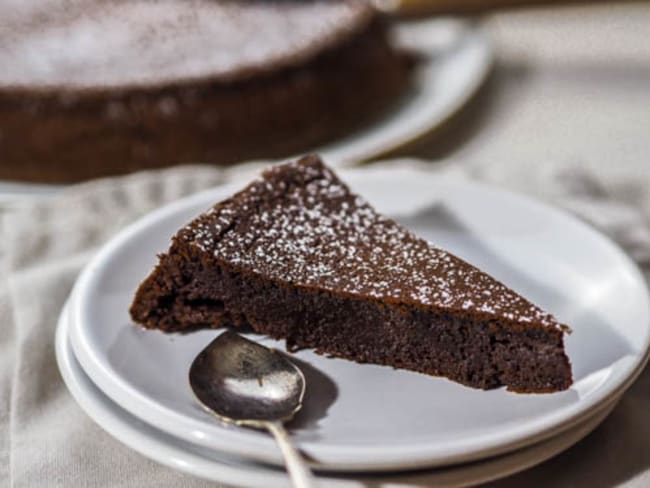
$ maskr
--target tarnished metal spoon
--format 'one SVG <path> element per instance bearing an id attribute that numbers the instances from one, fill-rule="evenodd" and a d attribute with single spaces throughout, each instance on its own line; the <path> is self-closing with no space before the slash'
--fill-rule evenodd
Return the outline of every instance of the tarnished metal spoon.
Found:
<path id="1" fill-rule="evenodd" d="M 238 425 L 267 430 L 274 436 L 283 454 L 288 472 L 295 488 L 307 488 L 313 486 L 313 477 L 301 456 L 292 443 L 283 425 L 301 408 L 305 390 L 305 378 L 300 369 L 278 352 L 246 339 L 231 331 L 225 331 L 214 340 L 194 359 L 189 372 L 189 379 L 192 390 L 202 405 L 221 419 Z"/>

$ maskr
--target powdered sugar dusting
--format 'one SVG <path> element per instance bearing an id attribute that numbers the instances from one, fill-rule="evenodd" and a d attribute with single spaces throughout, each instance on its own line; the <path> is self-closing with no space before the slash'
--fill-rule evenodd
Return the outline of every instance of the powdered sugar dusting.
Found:
<path id="1" fill-rule="evenodd" d="M 212 0 L 157 1 L 147 0 L 111 1 L 84 0 L 0 0 L 0 66 L 6 67 L 0 74 L 0 86 L 53 86 L 63 88 L 88 88 L 167 84 L 185 80 L 205 79 L 228 81 L 250 77 L 258 73 L 303 63 L 323 51 L 344 41 L 366 26 L 373 14 L 368 2 L 357 0 L 268 1 Z M 168 102 L 161 110 L 174 109 Z"/>
<path id="2" fill-rule="evenodd" d="M 534 323 L 550 327 L 562 327 L 555 319 L 502 284 L 456 257 L 417 237 L 391 220 L 379 214 L 361 198 L 355 195 L 328 169 L 317 158 L 311 157 L 297 162 L 275 167 L 241 193 L 215 207 L 189 225 L 181 235 L 203 250 L 238 267 L 296 285 L 313 287 L 357 295 L 365 295 L 393 302 L 438 308 L 443 311 L 457 311 L 478 313 L 487 317 L 500 317 L 520 324 Z"/>

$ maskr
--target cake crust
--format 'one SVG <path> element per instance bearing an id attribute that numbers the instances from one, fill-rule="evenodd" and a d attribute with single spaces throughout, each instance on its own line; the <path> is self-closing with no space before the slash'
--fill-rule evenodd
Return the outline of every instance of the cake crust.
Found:
<path id="1" fill-rule="evenodd" d="M 241 192 L 213 207 L 178 232 L 168 253 L 162 255 L 158 266 L 139 288 L 131 308 L 132 319 L 146 327 L 178 332 L 198 327 L 247 326 L 260 333 L 287 340 L 289 348 L 313 347 L 321 352 L 354 360 L 394 366 L 446 377 L 474 387 L 489 388 L 504 385 L 516 391 L 558 391 L 571 385 L 571 368 L 563 348 L 563 335 L 569 328 L 493 278 L 455 256 L 428 243 L 379 213 L 354 193 L 314 156 L 272 168 Z"/>

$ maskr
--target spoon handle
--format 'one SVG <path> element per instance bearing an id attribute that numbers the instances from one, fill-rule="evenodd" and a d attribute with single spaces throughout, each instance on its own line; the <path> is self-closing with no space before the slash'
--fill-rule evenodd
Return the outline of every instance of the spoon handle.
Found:
<path id="1" fill-rule="evenodd" d="M 294 488 L 311 488 L 315 485 L 313 475 L 300 454 L 293 445 L 287 432 L 281 423 L 277 422 L 268 422 L 264 424 L 268 430 L 274 437 L 279 446 L 284 457 L 286 466 Z"/>

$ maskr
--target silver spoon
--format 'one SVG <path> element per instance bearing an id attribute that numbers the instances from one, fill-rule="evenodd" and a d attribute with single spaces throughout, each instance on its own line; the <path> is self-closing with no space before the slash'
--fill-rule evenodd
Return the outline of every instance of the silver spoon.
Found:
<path id="1" fill-rule="evenodd" d="M 313 476 L 300 455 L 293 445 L 283 425 L 301 408 L 305 390 L 305 379 L 301 370 L 278 352 L 248 340 L 231 331 L 225 331 L 214 340 L 194 359 L 189 372 L 189 382 L 194 393 L 203 406 L 223 420 L 238 425 L 267 430 L 274 436 L 284 457 L 286 466 L 295 488 L 308 488 L 313 486 Z"/>

